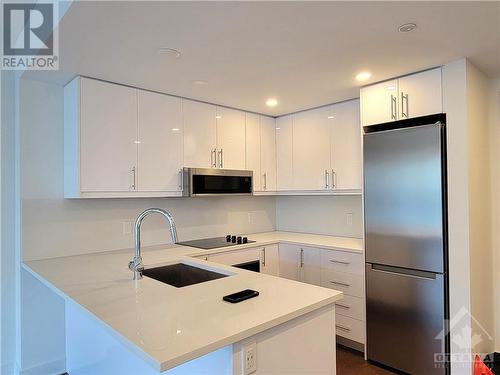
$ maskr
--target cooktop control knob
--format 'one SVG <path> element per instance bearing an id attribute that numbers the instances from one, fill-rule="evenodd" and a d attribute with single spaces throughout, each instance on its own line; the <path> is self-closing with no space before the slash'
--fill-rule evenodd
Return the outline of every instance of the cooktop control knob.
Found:
<path id="1" fill-rule="evenodd" d="M 242 240 L 243 243 L 248 243 L 248 238 L 247 237 L 243 237 Z"/>
<path id="2" fill-rule="evenodd" d="M 243 237 L 239 236 L 237 238 L 237 243 L 240 244 L 242 243 L 242 238 Z"/>
<path id="3" fill-rule="evenodd" d="M 231 237 L 231 241 L 232 243 L 236 243 L 237 239 L 235 235 L 234 235 Z"/>
<path id="4" fill-rule="evenodd" d="M 226 242 L 231 242 L 231 235 L 226 235 Z"/>

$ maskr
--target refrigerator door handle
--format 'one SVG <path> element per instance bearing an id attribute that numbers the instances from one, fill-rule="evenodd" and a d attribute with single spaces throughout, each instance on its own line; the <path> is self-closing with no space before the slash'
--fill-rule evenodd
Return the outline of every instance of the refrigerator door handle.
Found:
<path id="1" fill-rule="evenodd" d="M 397 267 L 383 265 L 375 264 L 371 264 L 371 268 L 373 271 L 394 274 L 398 274 L 402 276 L 407 276 L 421 279 L 432 280 L 436 280 L 436 273 L 425 271 L 416 270 Z"/>

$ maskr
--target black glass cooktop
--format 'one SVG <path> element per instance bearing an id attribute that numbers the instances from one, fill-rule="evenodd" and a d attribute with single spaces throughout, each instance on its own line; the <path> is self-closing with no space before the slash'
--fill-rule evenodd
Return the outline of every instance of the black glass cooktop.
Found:
<path id="1" fill-rule="evenodd" d="M 216 238 L 211 238 L 195 240 L 190 241 L 178 242 L 178 244 L 202 249 L 211 249 L 223 247 L 234 246 L 244 243 L 253 243 L 256 241 L 248 240 L 245 242 L 240 243 L 234 242 L 228 242 L 226 237 L 214 237 Z"/>

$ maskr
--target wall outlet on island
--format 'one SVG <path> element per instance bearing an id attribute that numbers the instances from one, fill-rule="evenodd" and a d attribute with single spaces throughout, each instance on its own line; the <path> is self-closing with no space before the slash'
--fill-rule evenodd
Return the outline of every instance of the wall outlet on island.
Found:
<path id="1" fill-rule="evenodd" d="M 248 375 L 253 373 L 256 372 L 257 368 L 257 351 L 256 342 L 254 342 L 247 345 L 243 348 L 243 375 Z"/>

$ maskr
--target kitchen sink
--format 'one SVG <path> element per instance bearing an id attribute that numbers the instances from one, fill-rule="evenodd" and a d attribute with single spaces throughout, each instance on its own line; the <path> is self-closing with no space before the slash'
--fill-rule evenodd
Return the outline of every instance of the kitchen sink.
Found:
<path id="1" fill-rule="evenodd" d="M 145 276 L 178 288 L 226 277 L 229 275 L 216 272 L 182 263 L 178 263 L 169 265 L 153 268 L 143 270 L 143 276 Z"/>

